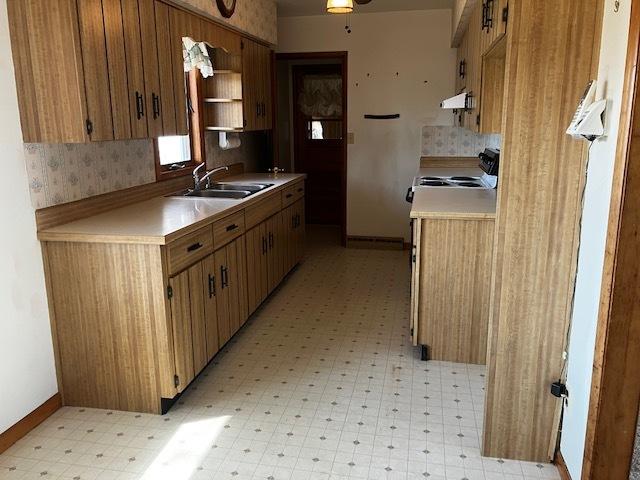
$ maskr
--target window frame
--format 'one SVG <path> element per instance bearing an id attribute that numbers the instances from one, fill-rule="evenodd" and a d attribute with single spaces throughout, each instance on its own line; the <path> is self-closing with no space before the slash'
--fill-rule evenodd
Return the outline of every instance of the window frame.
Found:
<path id="1" fill-rule="evenodd" d="M 191 160 L 184 162 L 177 162 L 170 165 L 161 165 L 158 138 L 153 139 L 155 169 L 156 175 L 156 181 L 161 181 L 183 176 L 190 175 L 195 167 L 200 163 L 194 157 L 194 144 L 192 135 L 189 135 L 189 145 L 191 156 Z M 176 169 L 172 169 L 171 166 L 180 164 L 182 168 Z"/>

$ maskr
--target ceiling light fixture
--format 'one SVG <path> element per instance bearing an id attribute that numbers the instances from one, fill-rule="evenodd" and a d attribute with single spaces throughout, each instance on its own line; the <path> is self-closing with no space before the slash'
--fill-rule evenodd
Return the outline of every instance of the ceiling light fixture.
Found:
<path id="1" fill-rule="evenodd" d="M 327 0 L 327 12 L 334 14 L 347 14 L 353 12 L 353 0 Z"/>

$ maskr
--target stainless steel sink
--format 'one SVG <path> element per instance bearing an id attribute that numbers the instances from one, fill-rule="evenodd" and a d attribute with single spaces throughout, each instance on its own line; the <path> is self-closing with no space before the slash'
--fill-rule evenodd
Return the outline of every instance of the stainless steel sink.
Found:
<path id="1" fill-rule="evenodd" d="M 228 190 L 206 189 L 204 190 L 190 190 L 177 195 L 179 196 L 209 198 L 237 199 L 242 199 L 247 197 L 257 192 L 253 192 L 246 190 Z"/>
<path id="2" fill-rule="evenodd" d="M 243 191 L 258 192 L 270 187 L 274 184 L 262 184 L 258 183 L 254 184 L 246 184 L 224 183 L 213 183 L 209 189 L 214 190 L 232 191 L 236 190 Z"/>

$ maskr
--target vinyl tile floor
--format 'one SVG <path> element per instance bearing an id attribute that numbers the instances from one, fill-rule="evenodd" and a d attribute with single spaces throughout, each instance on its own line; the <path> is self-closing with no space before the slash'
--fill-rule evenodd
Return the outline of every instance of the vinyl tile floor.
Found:
<path id="1" fill-rule="evenodd" d="M 477 366 L 439 362 L 421 362 L 418 349 L 411 346 L 408 323 L 409 293 L 408 256 L 403 252 L 341 249 L 334 229 L 310 229 L 307 256 L 189 388 L 166 416 L 69 407 L 63 408 L 0 456 L 0 479 L 143 480 L 307 480 L 383 479 L 482 480 L 560 479 L 555 466 L 480 457 L 485 368 Z"/>

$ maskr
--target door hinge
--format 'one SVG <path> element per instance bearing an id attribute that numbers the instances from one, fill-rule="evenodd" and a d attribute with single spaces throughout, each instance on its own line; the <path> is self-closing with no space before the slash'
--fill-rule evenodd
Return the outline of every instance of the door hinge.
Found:
<path id="1" fill-rule="evenodd" d="M 94 129 L 92 121 L 89 119 L 87 119 L 86 122 L 86 130 L 88 135 L 91 136 L 93 132 Z"/>
<path id="2" fill-rule="evenodd" d="M 507 6 L 504 7 L 502 13 L 502 20 L 505 24 L 506 23 L 508 22 L 509 12 L 509 7 L 507 3 Z"/>
<path id="3" fill-rule="evenodd" d="M 174 386 L 177 388 L 180 384 L 179 376 L 178 375 L 174 375 Z"/>
<path id="4" fill-rule="evenodd" d="M 170 286 L 168 286 L 167 289 L 167 297 L 168 299 L 172 299 L 173 297 L 173 288 Z"/>

